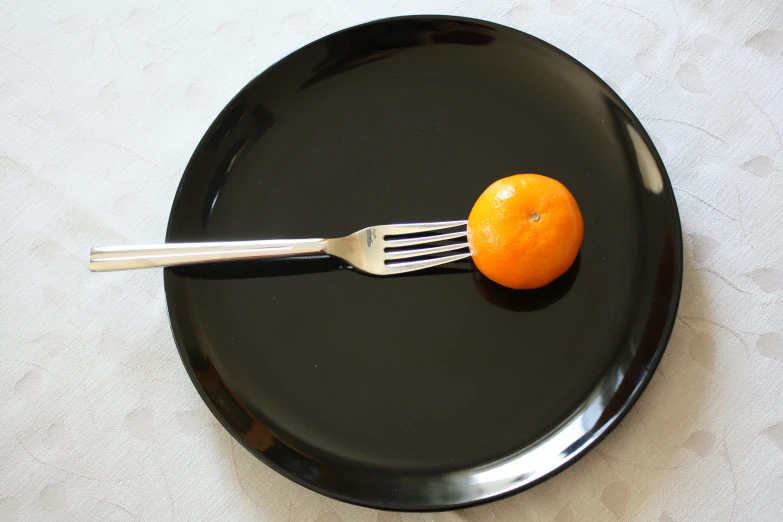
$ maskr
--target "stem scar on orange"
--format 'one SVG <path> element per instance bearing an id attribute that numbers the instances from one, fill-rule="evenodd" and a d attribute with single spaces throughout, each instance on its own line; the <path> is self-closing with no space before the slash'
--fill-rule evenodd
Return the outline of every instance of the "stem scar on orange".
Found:
<path id="1" fill-rule="evenodd" d="M 565 273 L 576 259 L 583 239 L 584 225 L 581 212 L 574 197 L 561 182 L 538 174 L 518 174 L 496 181 L 483 192 L 474 205 L 468 218 L 467 238 L 474 263 L 483 274 L 496 283 L 515 289 L 534 289 L 547 285 Z"/>

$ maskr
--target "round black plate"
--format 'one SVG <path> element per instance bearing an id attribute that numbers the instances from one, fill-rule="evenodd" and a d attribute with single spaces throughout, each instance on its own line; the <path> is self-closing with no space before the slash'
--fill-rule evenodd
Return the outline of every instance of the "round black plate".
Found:
<path id="1" fill-rule="evenodd" d="M 174 335 L 185 366 L 199 392 L 220 421 L 246 448 L 280 473 L 318 492 L 353 503 L 398 510 L 444 509 L 482 502 L 526 488 L 572 463 L 618 423 L 641 393 L 663 353 L 674 322 L 681 286 L 682 262 L 681 228 L 669 180 L 645 130 L 618 96 L 580 63 L 548 44 L 510 28 L 477 20 L 428 16 L 382 20 L 336 33 L 294 52 L 257 77 L 232 100 L 206 133 L 187 167 L 173 205 L 167 236 L 168 242 L 340 236 L 371 224 L 464 219 L 478 196 L 493 180 L 516 173 L 537 172 L 561 180 L 575 195 L 585 218 L 585 238 L 578 262 L 564 277 L 542 290 L 518 293 L 493 285 L 466 263 L 395 278 L 376 278 L 358 274 L 330 258 L 219 264 L 165 270 L 165 287 Z"/>

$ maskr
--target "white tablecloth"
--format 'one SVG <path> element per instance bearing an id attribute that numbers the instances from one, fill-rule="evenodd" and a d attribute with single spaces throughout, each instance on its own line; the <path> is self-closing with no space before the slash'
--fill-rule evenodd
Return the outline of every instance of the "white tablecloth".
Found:
<path id="1" fill-rule="evenodd" d="M 445 1 L 267 0 L 208 2 L 132 0 L 69 2 L 6 0 L 0 7 L 0 340 L 0 520 L 110 520 L 351 521 L 694 520 L 783 521 L 783 46 L 783 5 L 780 1 L 636 0 Z M 374 18 L 420 13 L 443 13 L 483 18 L 523 29 L 566 50 L 607 80 L 631 106 L 653 136 L 672 177 L 685 231 L 685 283 L 678 321 L 669 348 L 646 393 L 621 426 L 575 466 L 532 490 L 493 504 L 457 512 L 415 515 L 376 512 L 321 497 L 267 469 L 225 433 L 203 404 L 184 371 L 169 331 L 160 270 L 95 275 L 88 272 L 87 255 L 91 245 L 163 241 L 169 208 L 182 171 L 201 135 L 229 99 L 250 79 L 279 58 L 318 37 Z"/>

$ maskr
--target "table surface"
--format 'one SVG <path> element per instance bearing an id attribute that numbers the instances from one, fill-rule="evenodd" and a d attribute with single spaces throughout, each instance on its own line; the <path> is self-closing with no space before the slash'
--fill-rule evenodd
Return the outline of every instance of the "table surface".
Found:
<path id="1" fill-rule="evenodd" d="M 55 2 L 10 0 L 0 5 L 0 243 L 2 251 L 0 278 L 0 520 L 127 520 L 336 521 L 635 520 L 783 520 L 783 179 L 783 4 L 776 0 L 757 0 L 751 9 L 733 0 L 589 2 L 585 0 L 357 2 L 351 0 L 183 2 Z M 244 84 L 274 61 L 316 38 L 345 27 L 386 16 L 439 13 L 481 18 L 516 27 L 553 43 L 586 64 L 617 90 L 650 131 L 673 180 L 685 234 L 685 279 L 679 318 L 666 354 L 646 393 L 619 428 L 573 467 L 529 491 L 489 505 L 450 513 L 404 514 L 377 512 L 327 499 L 286 480 L 255 459 L 229 436 L 203 404 L 183 369 L 169 330 L 161 273 L 157 270 L 91 275 L 86 259 L 91 245 L 162 242 L 169 208 L 183 169 L 202 134 L 224 105 Z"/>

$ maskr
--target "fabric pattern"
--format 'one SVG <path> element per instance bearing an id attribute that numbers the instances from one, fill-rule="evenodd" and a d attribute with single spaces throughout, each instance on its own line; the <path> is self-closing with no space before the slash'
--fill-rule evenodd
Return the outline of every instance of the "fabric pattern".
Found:
<path id="1" fill-rule="evenodd" d="M 0 467 L 0 520 L 291 521 L 341 522 L 650 520 L 664 522 L 698 520 L 783 521 L 783 108 L 783 4 L 777 0 L 663 0 L 541 0 L 356 2 L 348 0 L 154 2 L 150 0 L 59 2 L 9 0 L 0 4 L 0 264 Z M 381 17 L 439 12 L 481 18 L 523 29 L 571 53 L 611 84 L 641 119 L 659 148 L 675 187 L 685 235 L 685 280 L 679 319 L 660 368 L 634 410 L 608 438 L 573 467 L 529 491 L 486 506 L 449 513 L 403 514 L 372 511 L 324 498 L 277 475 L 239 446 L 211 415 L 186 376 L 169 331 L 161 274 L 156 270 L 91 275 L 86 258 L 91 246 L 163 241 L 169 208 L 183 169 L 202 134 L 229 99 L 265 67 L 308 42 L 339 29 Z"/>

